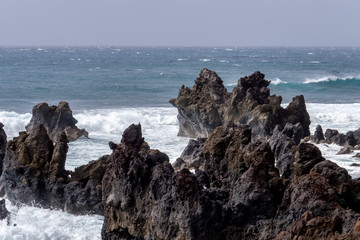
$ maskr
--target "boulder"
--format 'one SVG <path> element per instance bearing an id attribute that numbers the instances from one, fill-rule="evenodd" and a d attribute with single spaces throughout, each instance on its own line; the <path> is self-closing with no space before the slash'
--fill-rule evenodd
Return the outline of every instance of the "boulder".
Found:
<path id="1" fill-rule="evenodd" d="M 316 129 L 314 133 L 314 138 L 316 141 L 317 142 L 321 141 L 325 139 L 321 125 L 317 125 Z"/>
<path id="2" fill-rule="evenodd" d="M 26 127 L 26 131 L 29 132 L 35 127 L 41 124 L 45 127 L 50 138 L 53 142 L 57 142 L 62 132 L 64 131 L 69 141 L 73 141 L 77 140 L 80 136 L 88 137 L 88 132 L 84 129 L 79 129 L 76 125 L 77 121 L 72 115 L 72 111 L 69 106 L 67 102 L 62 101 L 56 106 L 50 106 L 46 103 L 41 103 L 33 107 L 32 113 L 32 117 L 29 124 Z"/>
<path id="3" fill-rule="evenodd" d="M 321 152 L 315 145 L 308 143 L 301 142 L 297 147 L 293 149 L 293 155 L 294 175 L 297 176 L 301 176 L 309 173 L 312 168 L 317 164 L 325 160 L 322 156 Z"/>
<path id="4" fill-rule="evenodd" d="M 54 145 L 52 141 L 48 136 L 46 128 L 42 125 L 37 125 L 27 132 L 20 132 L 18 137 L 16 137 L 8 143 L 7 147 L 3 173 L 0 179 L 0 188 L 2 193 L 7 195 L 8 199 L 15 204 L 24 204 L 40 206 L 45 208 L 60 209 L 76 214 L 86 214 L 90 213 L 103 214 L 101 186 L 102 182 L 102 177 L 109 161 L 107 156 L 103 157 L 98 160 L 77 168 L 74 172 L 65 170 L 66 155 L 68 150 L 68 142 L 66 134 L 63 132 L 58 138 L 58 142 Z"/>
<path id="5" fill-rule="evenodd" d="M 349 154 L 355 152 L 350 148 L 352 147 L 346 146 L 348 147 L 341 148 L 337 154 L 338 155 Z"/>
<path id="6" fill-rule="evenodd" d="M 237 125 L 246 124 L 252 128 L 253 137 L 268 137 L 272 135 L 274 127 L 278 124 L 283 128 L 288 123 L 295 124 L 299 122 L 303 128 L 304 136 L 310 135 L 309 129 L 310 119 L 306 110 L 305 101 L 303 96 L 296 96 L 293 100 L 285 109 L 281 107 L 282 98 L 279 96 L 270 96 L 270 91 L 268 87 L 270 81 L 265 80 L 265 75 L 259 72 L 253 74 L 242 78 L 238 81 L 238 85 L 233 89 L 232 93 L 227 92 L 220 77 L 213 71 L 204 68 L 200 73 L 200 77 L 195 80 L 195 84 L 192 89 L 183 86 L 180 88 L 178 97 L 170 100 L 170 103 L 178 109 L 179 131 L 177 135 L 191 137 L 207 137 L 215 128 L 228 122 L 232 122 Z"/>

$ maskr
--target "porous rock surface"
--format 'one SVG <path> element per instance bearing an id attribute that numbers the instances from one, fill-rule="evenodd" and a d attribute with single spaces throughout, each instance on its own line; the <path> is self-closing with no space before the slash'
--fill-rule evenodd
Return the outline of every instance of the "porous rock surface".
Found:
<path id="1" fill-rule="evenodd" d="M 78 214 L 85 214 L 92 213 L 101 214 L 103 213 L 101 185 L 102 183 L 102 177 L 109 161 L 107 155 L 96 161 L 92 161 L 86 165 L 76 168 L 74 172 L 65 170 L 65 166 L 66 154 L 68 150 L 68 142 L 66 134 L 63 132 L 58 138 L 58 142 L 54 145 L 52 140 L 48 136 L 46 128 L 42 125 L 36 125 L 27 132 L 20 132 L 19 136 L 8 142 L 5 158 L 4 157 L 3 173 L 0 178 L 0 188 L 2 195 L 6 194 L 9 200 L 16 204 L 21 203 L 55 209 L 62 209 L 71 213 Z"/>
<path id="2" fill-rule="evenodd" d="M 42 125 L 46 128 L 49 136 L 52 141 L 57 142 L 61 135 L 64 130 L 67 137 L 68 141 L 73 141 L 77 140 L 80 136 L 88 137 L 88 132 L 84 129 L 80 129 L 76 126 L 77 120 L 73 117 L 72 112 L 67 102 L 62 101 L 56 106 L 50 106 L 46 103 L 40 103 L 33 107 L 32 112 L 32 117 L 29 124 L 26 127 L 26 129 L 29 133 L 35 126 Z"/>
<path id="3" fill-rule="evenodd" d="M 197 168 L 194 175 L 185 167 L 175 172 L 170 164 L 166 155 L 149 147 L 142 136 L 140 125 L 131 125 L 124 133 L 120 144 L 110 143 L 112 150 L 110 167 L 106 171 L 103 180 L 103 201 L 105 212 L 105 219 L 102 231 L 102 239 L 322 239 L 344 239 L 342 237 L 355 240 L 359 233 L 359 227 L 357 221 L 360 217 L 359 211 L 360 187 L 358 180 L 352 180 L 346 170 L 323 158 L 320 152 L 313 144 L 301 143 L 293 148 L 293 178 L 281 178 L 274 164 L 274 155 L 268 142 L 252 141 L 250 126 L 228 123 L 215 129 L 204 143 L 202 153 L 204 160 L 203 170 Z"/>
<path id="4" fill-rule="evenodd" d="M 303 126 L 304 136 L 310 135 L 309 129 L 310 119 L 306 109 L 304 97 L 302 95 L 294 97 L 292 102 L 284 109 L 281 105 L 282 100 L 281 96 L 270 95 L 270 91 L 268 87 L 270 81 L 265 80 L 265 75 L 257 71 L 251 75 L 242 78 L 238 80 L 238 84 L 231 93 L 226 90 L 221 79 L 215 72 L 205 68 L 201 70 L 199 78 L 195 79 L 195 84 L 192 89 L 182 86 L 179 91 L 178 97 L 170 100 L 170 103 L 178 109 L 179 131 L 177 135 L 191 137 L 207 137 L 215 128 L 228 122 L 232 122 L 237 125 L 246 124 L 252 127 L 252 133 L 254 137 L 264 137 L 271 136 L 274 128 L 278 124 L 283 128 L 288 123 L 297 124 L 298 122 Z"/>

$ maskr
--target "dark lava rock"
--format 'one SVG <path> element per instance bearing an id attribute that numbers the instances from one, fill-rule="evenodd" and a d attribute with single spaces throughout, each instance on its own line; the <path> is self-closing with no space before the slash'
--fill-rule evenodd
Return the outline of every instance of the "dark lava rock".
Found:
<path id="1" fill-rule="evenodd" d="M 64 132 L 58 137 L 58 141 L 54 146 L 52 140 L 50 139 L 44 126 L 40 125 L 36 125 L 28 132 L 20 132 L 18 137 L 8 142 L 6 154 L 4 161 L 4 169 L 0 181 L 1 192 L 6 194 L 9 200 L 13 203 L 17 204 L 21 203 L 49 208 L 62 209 L 75 214 L 86 214 L 90 213 L 103 214 L 103 208 L 101 203 L 102 195 L 101 190 L 102 178 L 109 161 L 107 156 L 103 157 L 98 160 L 78 168 L 73 172 L 65 170 L 65 163 L 68 146 L 67 136 Z"/>
<path id="2" fill-rule="evenodd" d="M 5 156 L 6 147 L 7 141 L 7 136 L 4 130 L 3 129 L 4 126 L 1 122 L 0 125 L 0 176 L 1 176 L 3 168 L 3 160 Z"/>
<path id="3" fill-rule="evenodd" d="M 317 125 L 314 135 L 315 140 L 318 141 L 324 140 L 325 138 L 323 133 L 323 129 L 322 129 L 321 125 Z"/>
<path id="4" fill-rule="evenodd" d="M 265 75 L 259 72 L 253 74 L 242 78 L 238 81 L 238 85 L 233 89 L 232 93 L 228 93 L 224 86 L 222 81 L 216 73 L 207 69 L 203 69 L 200 73 L 200 77 L 195 80 L 195 84 L 192 89 L 182 86 L 176 99 L 171 99 L 170 103 L 178 108 L 179 131 L 177 135 L 191 137 L 207 137 L 215 128 L 228 122 L 232 122 L 237 125 L 248 124 L 252 129 L 253 137 L 264 137 L 271 136 L 274 128 L 278 123 L 283 128 L 288 122 L 294 124 L 300 122 L 303 128 L 304 136 L 310 135 L 309 129 L 310 119 L 306 109 L 304 98 L 303 96 L 296 96 L 293 100 L 285 109 L 281 107 L 282 98 L 279 96 L 270 96 L 270 91 L 268 87 L 270 81 L 265 80 Z"/>
<path id="5" fill-rule="evenodd" d="M 360 158 L 360 153 L 357 153 L 352 157 L 356 158 Z"/>
<path id="6" fill-rule="evenodd" d="M 301 176 L 305 174 L 308 174 L 313 167 L 320 162 L 324 161 L 325 160 L 322 156 L 321 152 L 315 145 L 308 143 L 301 142 L 294 150 L 293 148 L 293 156 L 294 172 L 295 176 Z"/>
<path id="7" fill-rule="evenodd" d="M 336 154 L 338 155 L 349 154 L 355 152 L 348 146 L 346 147 L 345 147 L 339 150 L 340 151 Z"/>
<path id="8" fill-rule="evenodd" d="M 186 147 L 179 158 L 177 159 L 173 165 L 173 167 L 176 171 L 181 169 L 182 168 L 189 168 L 189 169 L 193 168 L 197 169 L 199 168 L 203 169 L 204 162 L 203 153 L 202 155 L 203 150 L 203 146 L 206 139 L 202 138 L 197 138 L 199 139 L 190 139 L 187 146 Z"/>
<path id="9" fill-rule="evenodd" d="M 325 136 L 327 141 L 330 143 L 334 143 L 340 145 L 344 145 L 346 141 L 346 135 L 343 134 L 338 132 L 338 130 L 332 129 L 327 129 L 325 132 Z"/>
<path id="10" fill-rule="evenodd" d="M 69 106 L 67 102 L 62 101 L 56 106 L 50 106 L 46 103 L 41 103 L 33 107 L 32 113 L 33 115 L 29 123 L 26 127 L 26 131 L 29 132 L 36 126 L 42 124 L 47 130 L 49 136 L 52 141 L 57 142 L 62 132 L 64 131 L 69 141 L 73 141 L 77 140 L 80 136 L 88 137 L 88 132 L 84 129 L 79 129 L 76 125 L 77 121 L 72 115 L 72 111 Z"/>
<path id="11" fill-rule="evenodd" d="M 281 176 L 285 178 L 290 178 L 293 172 L 292 152 L 292 148 L 298 144 L 302 138 L 304 134 L 302 127 L 300 123 L 295 124 L 287 123 L 282 131 L 280 125 L 276 126 L 272 135 L 269 141 L 271 148 L 274 153 L 276 162 L 276 166 L 279 170 Z"/>
<path id="12" fill-rule="evenodd" d="M 142 137 L 140 125 L 131 125 L 124 133 L 120 144 L 109 144 L 113 152 L 111 156 L 111 165 L 106 171 L 103 181 L 103 202 L 105 210 L 105 219 L 102 231 L 102 239 L 314 239 L 342 236 L 356 236 L 359 227 L 354 227 L 360 216 L 357 202 L 360 197 L 360 181 L 352 180 L 345 170 L 330 162 L 323 159 L 319 150 L 313 144 L 301 143 L 294 148 L 294 177 L 290 179 L 281 178 L 278 171 L 274 166 L 274 155 L 268 143 L 259 141 L 251 142 L 251 130 L 249 126 L 229 123 L 215 129 L 205 142 L 203 148 L 204 170 L 196 169 L 195 175 L 185 168 L 175 172 L 168 160 L 167 156 L 157 150 L 151 150 Z M 284 131 L 290 136 L 289 131 Z"/>
<path id="13" fill-rule="evenodd" d="M 6 218 L 7 218 L 10 213 L 6 208 L 5 203 L 5 199 L 1 199 L 3 200 L 0 200 L 0 220 L 2 220 Z"/>

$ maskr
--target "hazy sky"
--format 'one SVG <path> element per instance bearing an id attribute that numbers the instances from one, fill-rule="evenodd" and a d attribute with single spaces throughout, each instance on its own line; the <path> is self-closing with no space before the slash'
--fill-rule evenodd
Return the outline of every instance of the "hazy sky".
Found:
<path id="1" fill-rule="evenodd" d="M 146 46 L 360 46 L 360 0 L 223 0 L 219 1 L 203 0 L 0 0 L 0 46 L 14 45 L 23 46 L 28 45 L 35 46 L 94 45 L 114 45 L 123 46 L 127 45 Z"/>

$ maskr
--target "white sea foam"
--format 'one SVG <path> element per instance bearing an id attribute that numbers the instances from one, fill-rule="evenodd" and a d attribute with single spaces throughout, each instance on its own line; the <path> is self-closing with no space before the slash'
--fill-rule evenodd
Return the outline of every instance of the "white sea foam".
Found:
<path id="1" fill-rule="evenodd" d="M 211 61 L 211 59 L 201 59 L 198 61 L 207 62 Z"/>
<path id="2" fill-rule="evenodd" d="M 315 64 L 319 64 L 321 62 L 319 61 L 311 61 L 308 63 Z"/>
<path id="3" fill-rule="evenodd" d="M 311 103 L 307 103 L 306 106 L 310 116 L 311 120 L 311 132 L 313 133 L 317 125 L 320 124 L 325 132 L 326 128 L 338 129 L 339 132 L 346 133 L 347 131 L 354 130 L 360 128 L 360 103 L 346 104 L 325 104 Z"/>
<path id="4" fill-rule="evenodd" d="M 28 206 L 17 207 L 13 205 L 6 199 L 6 207 L 11 213 L 9 225 L 6 220 L 0 221 L 0 239 L 35 240 L 43 240 L 47 239 L 62 240 L 86 240 L 84 239 L 94 240 L 101 239 L 101 230 L 104 217 L 97 215 L 93 215 L 77 216 L 60 211 L 44 209 Z"/>
<path id="5" fill-rule="evenodd" d="M 315 53 L 309 52 L 308 55 L 313 55 Z"/>
<path id="6" fill-rule="evenodd" d="M 21 114 L 11 111 L 12 112 L 4 111 L 0 111 L 0 122 L 4 124 L 4 131 L 6 132 L 8 139 L 12 139 L 13 137 L 18 136 L 19 131 L 25 131 L 25 127 L 29 122 L 31 118 L 31 114 L 29 113 Z"/>
<path id="7" fill-rule="evenodd" d="M 219 62 L 224 63 L 229 63 L 229 61 L 227 60 L 219 60 Z"/>
<path id="8" fill-rule="evenodd" d="M 334 144 L 316 144 L 314 143 L 321 151 L 324 158 L 333 162 L 334 162 L 341 167 L 345 168 L 348 172 L 353 178 L 359 178 L 360 176 L 360 167 L 354 166 L 350 166 L 354 163 L 359 163 L 359 159 L 353 157 L 355 154 L 360 152 L 360 151 L 354 151 L 353 153 L 349 154 L 345 154 L 337 155 L 337 154 L 342 147 L 338 145 Z"/>
<path id="9" fill-rule="evenodd" d="M 230 48 L 226 48 L 225 51 L 233 51 L 235 49 Z"/>
<path id="10" fill-rule="evenodd" d="M 279 78 L 275 78 L 275 80 L 271 80 L 271 84 L 276 85 L 281 84 L 281 83 L 285 84 L 288 82 L 284 81 L 283 81 Z"/>
<path id="11" fill-rule="evenodd" d="M 316 78 L 306 78 L 306 79 L 303 83 L 307 84 L 310 83 L 328 82 L 330 81 L 345 80 L 360 78 L 360 75 L 356 76 L 349 76 L 341 77 L 333 75 L 326 75 L 328 76 L 324 76 Z"/>
<path id="12" fill-rule="evenodd" d="M 66 168 L 71 170 L 92 160 L 98 159 L 100 156 L 111 153 L 108 144 L 109 141 L 120 142 L 122 133 L 127 127 L 133 123 L 141 123 L 144 137 L 152 148 L 156 148 L 167 154 L 172 162 L 178 158 L 188 142 L 188 138 L 181 137 L 177 137 L 178 125 L 176 108 L 158 107 L 160 108 L 131 108 L 109 109 L 92 110 L 79 113 L 74 112 L 74 116 L 78 121 L 77 127 L 84 128 L 89 132 L 90 139 L 82 138 L 74 142 L 69 143 L 69 150 L 66 163 Z M 25 126 L 31 120 L 31 113 L 21 114 L 14 112 L 0 111 L 0 122 L 4 123 L 4 128 L 9 140 L 18 135 L 18 132 L 25 130 Z"/>
<path id="13" fill-rule="evenodd" d="M 177 59 L 177 61 L 188 61 L 189 59 L 184 58 L 181 58 Z"/>

